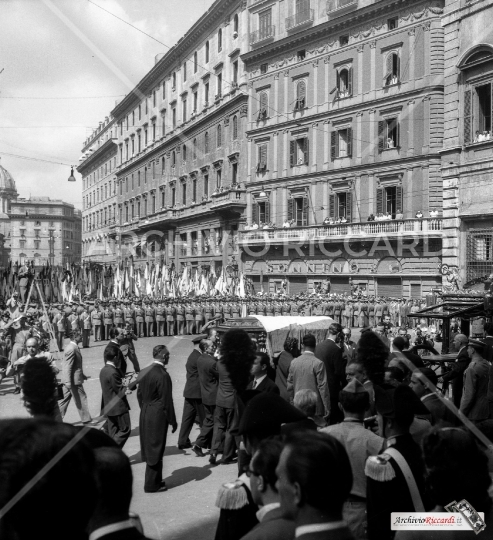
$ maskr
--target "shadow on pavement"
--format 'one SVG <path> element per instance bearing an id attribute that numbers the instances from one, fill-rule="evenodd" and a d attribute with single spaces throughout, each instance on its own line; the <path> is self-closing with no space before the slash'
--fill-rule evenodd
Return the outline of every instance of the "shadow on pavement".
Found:
<path id="1" fill-rule="evenodd" d="M 139 428 L 141 426 L 136 426 L 131 430 L 130 437 L 139 436 L 140 433 Z"/>
<path id="2" fill-rule="evenodd" d="M 131 465 L 135 465 L 141 463 L 142 463 L 141 453 L 140 451 L 135 454 L 131 456 L 129 456 L 130 463 Z"/>
<path id="3" fill-rule="evenodd" d="M 179 455 L 185 455 L 184 451 L 177 448 L 179 447 L 176 446 L 171 446 L 166 448 L 164 455 L 164 457 L 168 456 Z M 129 458 L 131 465 L 135 465 L 143 462 L 141 457 L 141 453 L 140 451 L 135 454 L 131 456 L 129 456 Z M 135 428 L 133 429 L 137 429 L 139 428 Z"/>
<path id="4" fill-rule="evenodd" d="M 181 486 L 189 482 L 196 481 L 200 481 L 208 477 L 211 473 L 210 468 L 206 467 L 199 467 L 190 466 L 180 469 L 176 470 L 172 472 L 171 476 L 167 477 L 165 480 L 168 489 Z"/>

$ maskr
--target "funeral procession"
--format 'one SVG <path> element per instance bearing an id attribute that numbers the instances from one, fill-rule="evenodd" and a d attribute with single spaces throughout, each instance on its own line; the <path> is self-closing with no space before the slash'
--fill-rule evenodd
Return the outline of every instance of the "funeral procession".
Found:
<path id="1" fill-rule="evenodd" d="M 0 10 L 0 530 L 0 540 L 453 540 L 493 537 L 493 25 L 493 0 L 3 0 Z"/>

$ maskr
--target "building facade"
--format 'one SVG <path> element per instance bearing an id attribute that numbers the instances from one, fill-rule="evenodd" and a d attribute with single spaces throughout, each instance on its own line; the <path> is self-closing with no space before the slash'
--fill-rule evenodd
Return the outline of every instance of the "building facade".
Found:
<path id="1" fill-rule="evenodd" d="M 477 281 L 482 281 L 493 272 L 493 184 L 490 177 L 493 172 L 493 137 L 492 114 L 493 86 L 493 31 L 489 17 L 493 16 L 493 6 L 486 0 L 447 0 L 443 21 L 445 36 L 445 109 L 444 142 L 442 156 L 442 169 L 444 196 L 444 247 L 443 260 L 448 278 L 452 283 L 456 278 L 462 286 L 472 285 Z"/>
<path id="2" fill-rule="evenodd" d="M 11 174 L 0 164 L 0 267 L 4 268 L 8 265 L 10 258 L 11 236 L 11 227 L 10 216 L 12 200 L 16 199 L 18 195 L 16 188 L 15 182 Z"/>
<path id="3" fill-rule="evenodd" d="M 114 238 L 109 234 L 116 222 L 117 204 L 117 185 L 116 174 L 117 160 L 116 127 L 113 118 L 106 117 L 84 143 L 79 165 L 77 169 L 82 176 L 83 187 L 82 194 L 82 254 L 84 261 L 91 261 L 103 263 L 111 263 L 117 260 Z"/>
<path id="4" fill-rule="evenodd" d="M 240 55 L 247 47 L 248 29 L 247 10 L 239 0 L 217 0 L 211 7 L 169 52 L 156 58 L 155 66 L 115 108 L 111 113 L 115 121 L 117 142 L 117 223 L 109 227 L 122 260 L 132 256 L 136 261 L 157 260 L 172 264 L 179 270 L 185 265 L 202 270 L 218 272 L 220 268 L 234 262 L 239 254 L 237 240 L 238 231 L 246 206 L 247 159 L 244 151 L 248 99 L 245 74 Z"/>
<path id="5" fill-rule="evenodd" d="M 441 284 L 442 193 L 441 162 L 444 86 L 443 75 L 444 41 L 441 23 L 444 1 L 364 0 L 262 0 L 248 3 L 249 49 L 242 56 L 248 76 L 249 103 L 247 136 L 246 229 L 239 232 L 242 265 L 257 290 L 272 291 L 286 286 L 291 294 L 311 290 L 329 280 L 332 292 L 346 292 L 356 286 L 378 296 L 419 297 Z"/>
<path id="6" fill-rule="evenodd" d="M 19 198 L 11 202 L 10 222 L 11 226 L 11 251 L 10 256 L 13 263 L 33 262 L 35 266 L 47 264 L 54 265 L 62 265 L 81 262 L 82 218 L 82 212 L 69 203 L 44 197 L 32 197 L 28 199 Z"/>

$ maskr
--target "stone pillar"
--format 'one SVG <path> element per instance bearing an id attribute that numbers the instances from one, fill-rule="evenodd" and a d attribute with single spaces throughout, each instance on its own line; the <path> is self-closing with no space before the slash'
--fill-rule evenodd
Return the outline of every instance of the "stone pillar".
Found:
<path id="1" fill-rule="evenodd" d="M 278 132 L 276 131 L 272 133 L 273 153 L 273 169 L 271 174 L 271 178 L 274 179 L 278 177 Z"/>
<path id="2" fill-rule="evenodd" d="M 414 81 L 415 77 L 415 57 L 414 53 L 415 47 L 415 42 L 416 26 L 408 30 L 409 39 L 408 42 L 408 49 L 410 52 L 407 62 L 408 77 L 409 83 L 409 90 L 414 89 L 415 83 Z M 400 78 L 403 75 L 402 70 L 404 69 L 403 64 L 402 57 L 401 59 L 401 68 Z"/>
<path id="3" fill-rule="evenodd" d="M 274 94 L 270 96 L 274 103 L 273 110 L 272 109 L 268 111 L 268 116 L 272 118 L 275 114 L 276 124 L 283 120 L 279 116 L 279 73 L 274 74 Z"/>
<path id="4" fill-rule="evenodd" d="M 407 120 L 407 139 L 408 137 L 407 146 L 407 156 L 409 157 L 414 155 L 414 125 L 415 103 L 415 99 L 408 101 Z M 402 138 L 402 131 L 401 136 Z"/>
<path id="5" fill-rule="evenodd" d="M 288 155 L 289 149 L 289 134 L 288 130 L 284 130 L 283 133 L 283 167 L 282 176 L 284 177 L 288 176 L 288 167 L 289 159 Z"/>
<path id="6" fill-rule="evenodd" d="M 369 99 L 372 100 L 376 98 L 376 88 L 378 84 L 377 81 L 380 78 L 376 72 L 376 41 L 374 40 L 370 42 L 370 72 L 372 76 L 370 80 L 371 82 L 369 95 Z M 380 83 L 379 87 L 382 85 Z"/>
<path id="7" fill-rule="evenodd" d="M 270 221 L 276 226 L 281 226 L 282 224 L 278 218 L 277 194 L 277 188 L 273 188 L 271 196 L 271 200 Z"/>
<path id="8" fill-rule="evenodd" d="M 357 48 L 358 55 L 357 62 L 357 92 L 360 99 L 363 99 L 363 76 L 364 78 L 363 72 L 364 50 L 364 44 L 360 44 Z"/>
<path id="9" fill-rule="evenodd" d="M 324 143 L 323 148 L 324 146 L 323 170 L 329 170 L 330 154 L 330 137 L 329 133 L 330 121 L 325 119 L 323 126 L 324 138 Z"/>
<path id="10" fill-rule="evenodd" d="M 307 105 L 311 108 L 314 113 L 318 113 L 318 70 L 319 64 L 318 60 L 317 60 L 312 63 L 313 67 L 313 103 L 308 103 Z"/>
<path id="11" fill-rule="evenodd" d="M 311 143 L 309 146 L 309 169 L 314 174 L 317 170 L 317 149 L 318 127 L 318 123 L 313 123 L 312 126 L 312 135 L 310 139 Z"/>
<path id="12" fill-rule="evenodd" d="M 461 277 L 465 280 L 465 265 L 460 267 L 459 234 L 460 236 L 459 201 L 459 178 L 455 176 L 450 177 L 445 177 L 443 181 L 443 229 L 442 252 L 442 263 L 451 266 L 456 266 L 460 268 L 461 273 Z"/>

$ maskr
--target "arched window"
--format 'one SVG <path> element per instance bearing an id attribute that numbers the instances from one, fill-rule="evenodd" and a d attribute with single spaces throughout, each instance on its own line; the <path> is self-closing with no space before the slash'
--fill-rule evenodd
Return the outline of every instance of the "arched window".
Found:
<path id="1" fill-rule="evenodd" d="M 337 98 L 344 98 L 348 97 L 352 95 L 352 68 L 344 67 L 337 72 Z"/>
<path id="2" fill-rule="evenodd" d="M 385 71 L 384 82 L 386 86 L 398 84 L 400 76 L 400 61 L 399 56 L 397 52 L 390 52 L 386 58 Z"/>
<path id="3" fill-rule="evenodd" d="M 233 118 L 232 122 L 233 128 L 232 130 L 233 134 L 233 140 L 237 140 L 238 138 L 238 117 L 235 115 Z"/>
<path id="4" fill-rule="evenodd" d="M 235 35 L 234 34 L 234 38 L 236 38 L 238 34 L 239 28 L 239 19 L 238 14 L 235 14 L 233 24 L 233 31 Z"/>
<path id="5" fill-rule="evenodd" d="M 185 163 L 187 160 L 187 146 L 184 144 L 182 148 L 182 161 Z"/>
<path id="6" fill-rule="evenodd" d="M 207 154 L 209 153 L 209 136 L 208 132 L 205 132 L 204 141 L 204 153 Z"/>
<path id="7" fill-rule="evenodd" d="M 220 148 L 222 145 L 222 128 L 220 124 L 217 127 L 217 148 Z"/>
<path id="8" fill-rule="evenodd" d="M 218 32 L 218 52 L 221 52 L 222 50 L 222 29 L 220 28 Z"/>
<path id="9" fill-rule="evenodd" d="M 193 141 L 193 150 L 192 148 L 193 154 L 192 159 L 195 160 L 197 159 L 197 140 L 196 137 Z"/>
<path id="10" fill-rule="evenodd" d="M 296 87 L 296 93 L 295 110 L 303 110 L 306 106 L 306 82 L 303 80 L 301 80 L 297 82 Z"/>
<path id="11" fill-rule="evenodd" d="M 258 120 L 266 119 L 267 117 L 268 105 L 268 96 L 267 92 L 261 92 L 259 96 L 259 109 Z"/>
<path id="12" fill-rule="evenodd" d="M 176 153 L 173 149 L 171 156 L 171 166 L 174 167 L 176 166 Z"/>

